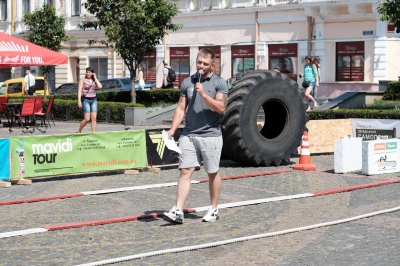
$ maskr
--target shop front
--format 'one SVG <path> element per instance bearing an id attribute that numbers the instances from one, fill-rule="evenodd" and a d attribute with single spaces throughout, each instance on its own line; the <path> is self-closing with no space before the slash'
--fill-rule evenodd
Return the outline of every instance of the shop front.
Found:
<path id="1" fill-rule="evenodd" d="M 336 66 L 336 81 L 364 81 L 364 44 L 363 40 L 358 42 L 340 42 L 336 43 L 336 59 L 337 57 Z"/>
<path id="2" fill-rule="evenodd" d="M 156 71 L 157 73 L 156 64 L 156 50 L 155 48 L 151 55 L 145 56 L 144 57 L 141 63 L 142 66 L 143 64 L 144 70 L 144 77 L 146 82 L 152 82 L 156 83 Z"/>
<path id="3" fill-rule="evenodd" d="M 239 73 L 239 75 L 243 74 L 249 70 L 254 70 L 255 68 L 255 50 L 254 45 L 233 45 L 235 46 L 231 46 L 232 64 L 232 77 L 236 78 Z"/>
<path id="4" fill-rule="evenodd" d="M 297 56 L 298 46 L 295 42 L 294 44 L 268 44 L 269 65 L 269 69 L 272 70 L 279 67 L 279 71 L 286 74 L 295 81 L 297 81 L 297 72 L 298 58 Z"/>
<path id="5" fill-rule="evenodd" d="M 190 75 L 190 48 L 188 47 L 171 47 L 170 50 L 170 65 L 174 70 L 176 74 L 176 79 L 174 83 L 174 87 L 179 87 L 179 86 L 184 79 Z"/>

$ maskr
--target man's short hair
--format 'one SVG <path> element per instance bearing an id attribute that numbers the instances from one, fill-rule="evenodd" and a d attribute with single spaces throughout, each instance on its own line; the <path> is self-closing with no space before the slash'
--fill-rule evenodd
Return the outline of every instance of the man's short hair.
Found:
<path id="1" fill-rule="evenodd" d="M 201 56 L 206 57 L 210 56 L 213 61 L 215 58 L 215 53 L 212 49 L 208 48 L 201 48 L 199 51 L 198 55 L 203 55 Z"/>

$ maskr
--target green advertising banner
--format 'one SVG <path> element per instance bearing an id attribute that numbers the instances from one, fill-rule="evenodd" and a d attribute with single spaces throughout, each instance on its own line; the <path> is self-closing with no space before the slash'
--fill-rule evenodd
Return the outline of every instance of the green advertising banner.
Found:
<path id="1" fill-rule="evenodd" d="M 95 133 L 54 135 L 16 137 L 11 138 L 11 178 L 18 178 L 55 175 L 125 169 L 139 168 L 143 168 L 147 166 L 146 144 L 145 130 L 138 130 L 135 131 L 101 132 Z"/>

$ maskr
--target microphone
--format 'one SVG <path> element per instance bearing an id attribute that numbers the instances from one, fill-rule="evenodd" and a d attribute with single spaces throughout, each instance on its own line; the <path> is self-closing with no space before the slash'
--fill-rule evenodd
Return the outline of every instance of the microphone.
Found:
<path id="1" fill-rule="evenodd" d="M 198 72 L 199 82 L 201 82 L 201 78 L 203 73 L 204 73 L 202 69 L 201 68 Z"/>

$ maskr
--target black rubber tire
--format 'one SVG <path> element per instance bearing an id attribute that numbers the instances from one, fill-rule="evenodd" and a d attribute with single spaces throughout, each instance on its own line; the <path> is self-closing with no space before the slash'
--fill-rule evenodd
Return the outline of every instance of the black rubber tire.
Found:
<path id="1" fill-rule="evenodd" d="M 303 99 L 305 94 L 302 89 L 287 75 L 267 70 L 256 70 L 245 74 L 242 79 L 235 82 L 229 92 L 227 109 L 223 117 L 221 126 L 223 134 L 223 158 L 227 158 L 243 164 L 247 164 L 257 166 L 265 166 L 287 164 L 289 163 L 291 154 L 296 154 L 298 148 L 301 144 L 302 133 L 306 129 L 305 124 L 307 120 L 305 111 L 307 107 Z M 265 115 L 264 125 L 261 131 L 257 125 L 257 114 L 262 107 Z"/>

